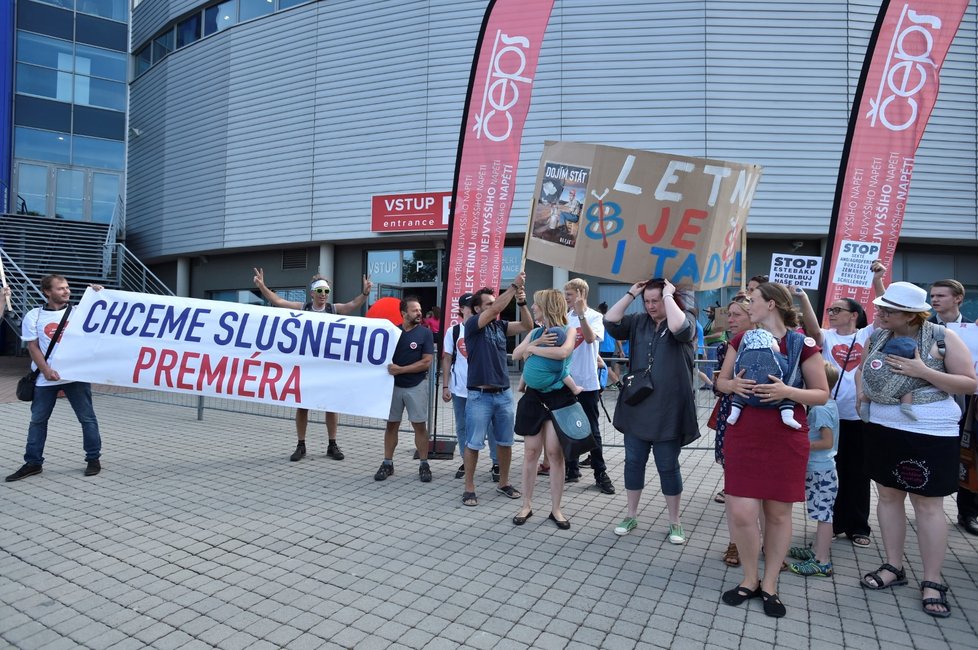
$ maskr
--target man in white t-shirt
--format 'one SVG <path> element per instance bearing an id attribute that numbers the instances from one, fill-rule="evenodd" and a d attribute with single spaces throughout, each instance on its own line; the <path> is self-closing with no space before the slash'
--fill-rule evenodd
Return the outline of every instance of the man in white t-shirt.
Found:
<path id="1" fill-rule="evenodd" d="M 441 358 L 442 396 L 444 402 L 452 401 L 458 447 L 460 458 L 464 453 L 466 438 L 466 425 L 465 412 L 467 396 L 468 354 L 465 345 L 463 324 L 472 314 L 471 303 L 473 293 L 464 293 L 458 300 L 458 313 L 462 321 L 453 326 L 446 328 Z M 500 474 L 495 437 L 489 433 L 488 442 L 492 464 L 490 475 L 493 481 L 498 483 Z M 464 477 L 464 464 L 459 467 L 455 475 L 456 480 Z"/>
<path id="2" fill-rule="evenodd" d="M 48 422 L 60 392 L 64 392 L 82 428 L 86 465 L 84 476 L 94 476 L 100 472 L 101 441 L 99 427 L 92 403 L 91 387 L 89 383 L 63 380 L 52 366 L 57 356 L 58 344 L 64 330 L 70 326 L 70 313 L 64 327 L 57 340 L 53 340 L 68 307 L 71 293 L 67 279 L 63 275 L 53 274 L 41 279 L 41 289 L 47 299 L 45 306 L 29 310 L 22 322 L 22 339 L 26 344 L 32 360 L 32 368 L 38 371 L 33 400 L 31 404 L 31 416 L 24 458 L 25 464 L 14 473 L 6 477 L 6 482 L 13 482 L 42 472 L 43 454 L 48 431 Z M 45 355 L 51 345 L 55 346 L 47 360 Z M 93 289 L 100 290 L 100 286 L 93 285 Z"/>
<path id="3" fill-rule="evenodd" d="M 587 302 L 589 287 L 586 281 L 576 277 L 564 285 L 564 293 L 569 308 L 567 325 L 577 329 L 577 337 L 568 372 L 582 391 L 577 397 L 588 418 L 597 445 L 591 452 L 591 465 L 598 488 L 605 494 L 615 494 L 615 488 L 607 474 L 602 447 L 599 423 L 599 412 L 600 386 L 597 363 L 600 345 L 605 333 L 602 314 L 596 310 L 588 307 Z M 566 458 L 566 482 L 576 482 L 581 476 L 578 458 Z"/>

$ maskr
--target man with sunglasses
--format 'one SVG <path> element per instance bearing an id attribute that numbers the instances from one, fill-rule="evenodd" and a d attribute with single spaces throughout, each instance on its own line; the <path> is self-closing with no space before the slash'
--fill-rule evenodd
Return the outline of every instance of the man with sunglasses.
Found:
<path id="1" fill-rule="evenodd" d="M 285 300 L 266 286 L 263 269 L 256 267 L 254 271 L 254 282 L 264 298 L 273 306 L 296 310 L 345 315 L 355 314 L 362 308 L 372 288 L 372 281 L 364 274 L 362 292 L 352 300 L 346 303 L 333 304 L 328 301 L 331 291 L 330 282 L 318 273 L 311 278 L 309 294 L 310 300 L 304 303 Z M 290 457 L 290 461 L 298 461 L 306 455 L 305 439 L 308 422 L 308 409 L 298 408 L 296 412 L 297 447 Z M 328 436 L 327 456 L 335 460 L 343 460 L 345 456 L 338 446 L 336 440 L 338 421 L 338 413 L 326 412 L 326 425 Z"/>
<path id="2" fill-rule="evenodd" d="M 943 279 L 933 283 L 929 292 L 930 303 L 934 312 L 928 320 L 933 323 L 941 324 L 965 322 L 960 307 L 965 297 L 965 288 L 959 281 L 952 279 Z M 957 494 L 958 522 L 962 529 L 973 535 L 978 535 L 978 494 L 960 486 Z M 954 396 L 963 414 L 967 413 L 968 405 L 973 396 Z M 961 427 L 965 422 L 962 416 Z"/>

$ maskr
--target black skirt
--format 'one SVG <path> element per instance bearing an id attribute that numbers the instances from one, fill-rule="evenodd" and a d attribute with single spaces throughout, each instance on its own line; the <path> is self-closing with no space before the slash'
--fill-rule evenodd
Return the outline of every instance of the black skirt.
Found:
<path id="1" fill-rule="evenodd" d="M 566 386 L 562 386 L 559 390 L 544 393 L 528 387 L 517 405 L 515 420 L 515 434 L 522 436 L 530 436 L 539 433 L 545 421 L 551 418 L 548 409 L 553 410 L 570 405 L 576 401 L 576 397 Z"/>
<path id="2" fill-rule="evenodd" d="M 959 438 L 955 436 L 935 436 L 904 431 L 873 423 L 864 425 L 865 453 L 868 472 L 873 480 L 883 486 L 926 497 L 943 497 L 954 493 L 958 490 Z"/>

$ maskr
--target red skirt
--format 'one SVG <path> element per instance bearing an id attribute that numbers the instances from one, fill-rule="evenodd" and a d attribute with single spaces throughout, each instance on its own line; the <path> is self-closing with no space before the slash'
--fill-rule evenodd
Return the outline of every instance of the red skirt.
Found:
<path id="1" fill-rule="evenodd" d="M 724 457 L 725 493 L 734 496 L 786 502 L 805 502 L 805 476 L 810 451 L 809 432 L 805 408 L 796 404 L 794 411 L 794 418 L 803 425 L 801 429 L 795 430 L 782 423 L 779 409 L 745 406 L 736 425 L 727 425 L 724 443 Z"/>

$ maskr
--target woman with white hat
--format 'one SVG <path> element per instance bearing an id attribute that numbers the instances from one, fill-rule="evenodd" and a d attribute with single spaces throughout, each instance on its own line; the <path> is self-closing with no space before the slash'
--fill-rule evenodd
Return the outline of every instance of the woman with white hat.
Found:
<path id="1" fill-rule="evenodd" d="M 878 329 L 871 338 L 857 378 L 858 401 L 869 402 L 869 420 L 865 433 L 869 474 L 877 485 L 879 495 L 877 512 L 886 560 L 878 570 L 866 574 L 860 582 L 867 589 L 880 590 L 908 583 L 903 563 L 906 528 L 905 503 L 908 493 L 917 521 L 917 537 L 923 564 L 922 596 L 924 613 L 941 618 L 951 615 L 946 595 L 948 587 L 940 582 L 947 537 L 947 520 L 943 510 L 943 497 L 956 492 L 958 480 L 958 422 L 962 413 L 951 395 L 974 393 L 978 385 L 969 349 L 954 332 L 927 321 L 930 310 L 925 290 L 907 282 L 894 282 L 876 300 Z M 913 359 L 882 352 L 887 340 L 896 337 L 910 337 L 918 343 Z M 910 390 L 916 420 L 901 410 L 899 397 Z"/>

